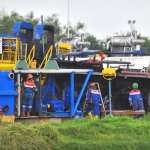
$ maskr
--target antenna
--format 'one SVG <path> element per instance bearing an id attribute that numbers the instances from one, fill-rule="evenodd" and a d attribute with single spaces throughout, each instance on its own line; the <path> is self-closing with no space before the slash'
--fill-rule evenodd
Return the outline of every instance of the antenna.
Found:
<path id="1" fill-rule="evenodd" d="M 70 27 L 69 18 L 69 0 L 68 1 L 68 24 L 67 22 L 68 30 L 68 39 L 69 37 L 69 25 Z"/>

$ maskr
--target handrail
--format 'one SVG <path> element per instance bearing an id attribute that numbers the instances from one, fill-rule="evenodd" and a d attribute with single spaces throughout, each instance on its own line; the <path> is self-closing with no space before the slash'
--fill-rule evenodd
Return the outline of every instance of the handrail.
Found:
<path id="1" fill-rule="evenodd" d="M 35 55 L 35 46 L 34 44 L 26 60 L 28 64 L 29 66 L 30 64 L 33 59 Z"/>
<path id="2" fill-rule="evenodd" d="M 39 67 L 39 69 L 41 69 L 43 65 L 43 64 L 47 64 L 45 63 L 50 59 L 52 55 L 53 45 L 51 45 L 48 51 L 47 52 L 47 53 L 44 58 L 42 62 Z"/>
<path id="3" fill-rule="evenodd" d="M 22 44 L 25 45 L 25 51 L 24 58 L 26 61 L 27 57 L 27 54 L 28 44 Z"/>

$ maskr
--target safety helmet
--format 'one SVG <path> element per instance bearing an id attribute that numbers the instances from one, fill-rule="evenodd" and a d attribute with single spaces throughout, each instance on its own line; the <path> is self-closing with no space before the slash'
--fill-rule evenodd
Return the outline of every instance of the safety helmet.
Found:
<path id="1" fill-rule="evenodd" d="M 28 74 L 27 77 L 28 79 L 33 78 L 32 74 Z"/>
<path id="2" fill-rule="evenodd" d="M 138 88 L 138 84 L 137 83 L 133 83 L 132 87 L 135 89 Z"/>

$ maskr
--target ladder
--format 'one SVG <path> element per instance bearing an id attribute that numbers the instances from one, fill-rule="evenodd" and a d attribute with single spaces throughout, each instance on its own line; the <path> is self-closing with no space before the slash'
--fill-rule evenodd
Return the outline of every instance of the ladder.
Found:
<path id="1" fill-rule="evenodd" d="M 105 110 L 105 108 L 102 96 L 99 84 L 100 83 L 94 82 L 98 89 L 100 96 L 100 100 L 102 105 L 102 109 Z M 83 103 L 83 115 L 85 111 L 86 99 L 86 97 Z M 87 92 L 89 90 L 89 86 L 88 85 Z M 105 115 L 106 117 L 106 113 L 105 111 Z"/>

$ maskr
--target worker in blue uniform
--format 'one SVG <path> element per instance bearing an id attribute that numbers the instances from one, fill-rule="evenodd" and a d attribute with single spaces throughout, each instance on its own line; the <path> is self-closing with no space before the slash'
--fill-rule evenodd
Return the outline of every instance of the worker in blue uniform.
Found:
<path id="1" fill-rule="evenodd" d="M 143 101 L 140 91 L 138 88 L 138 84 L 137 83 L 133 83 L 132 88 L 133 86 L 133 90 L 131 90 L 129 96 L 128 101 L 129 99 L 130 106 L 132 106 L 132 108 L 134 111 L 139 110 L 144 110 Z M 135 115 L 135 118 L 138 118 L 139 116 L 140 115 Z"/>
<path id="2" fill-rule="evenodd" d="M 27 76 L 27 80 L 23 83 L 22 88 L 24 92 L 23 95 L 22 104 L 22 108 L 21 115 L 24 116 L 25 116 L 25 112 L 26 112 L 26 116 L 30 116 L 30 115 L 32 108 L 34 93 L 34 92 L 38 90 L 35 84 L 32 80 L 33 78 L 32 74 L 28 74 Z"/>
<path id="3" fill-rule="evenodd" d="M 100 98 L 100 94 L 98 90 L 96 88 L 95 83 L 90 83 L 90 87 L 88 91 L 87 90 L 86 101 L 86 113 L 87 113 L 89 118 L 93 118 L 93 114 L 94 116 L 94 118 L 98 118 L 100 114 L 99 106 Z"/>

